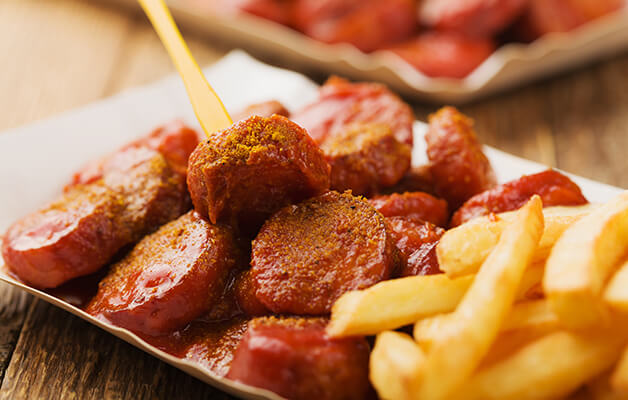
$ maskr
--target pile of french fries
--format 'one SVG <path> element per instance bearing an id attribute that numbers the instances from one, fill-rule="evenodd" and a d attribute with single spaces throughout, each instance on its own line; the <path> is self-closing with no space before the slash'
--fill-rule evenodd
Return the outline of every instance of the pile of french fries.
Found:
<path id="1" fill-rule="evenodd" d="M 437 247 L 438 261 L 445 274 L 409 277 L 383 282 L 365 290 L 346 293 L 334 305 L 327 333 L 334 337 L 357 335 L 377 335 L 370 363 L 370 378 L 380 397 L 389 400 L 417 399 L 421 400 L 454 399 L 548 399 L 565 398 L 628 399 L 628 212 L 628 190 L 605 205 L 544 208 L 538 195 L 517 211 L 475 219 L 446 232 Z M 413 337 L 405 333 L 412 324 Z"/>

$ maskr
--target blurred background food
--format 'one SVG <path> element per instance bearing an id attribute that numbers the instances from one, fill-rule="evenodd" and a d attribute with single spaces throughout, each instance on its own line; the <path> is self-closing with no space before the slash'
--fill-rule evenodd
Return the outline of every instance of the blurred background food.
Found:
<path id="1" fill-rule="evenodd" d="M 619 10 L 626 5 L 623 0 L 424 0 L 238 0 L 184 0 L 183 3 L 206 8 L 219 15 L 230 16 L 245 13 L 267 19 L 294 29 L 316 40 L 329 44 L 348 43 L 367 53 L 379 50 L 389 50 L 397 54 L 422 73 L 431 77 L 464 78 L 476 68 L 500 46 L 512 42 L 529 43 L 549 33 L 567 32 L 598 18 Z"/>

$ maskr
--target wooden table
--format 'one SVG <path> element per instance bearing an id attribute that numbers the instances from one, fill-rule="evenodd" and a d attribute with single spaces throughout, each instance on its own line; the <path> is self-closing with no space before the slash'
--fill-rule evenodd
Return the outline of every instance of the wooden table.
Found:
<path id="1" fill-rule="evenodd" d="M 161 45 L 143 16 L 130 14 L 87 1 L 71 0 L 3 0 L 0 4 L 0 51 L 3 60 L 0 72 L 0 131 L 61 112 L 113 94 L 125 88 L 151 82 L 174 71 Z M 0 283 L 0 399 L 27 398 L 76 398 L 80 399 L 127 398 L 187 399 L 192 398 L 231 398 L 71 315 Z M 474 117 L 482 140 L 505 151 L 607 183 L 628 189 L 628 54 L 623 53 L 610 60 L 593 64 L 577 71 L 463 107 L 463 111 Z M 223 43 L 205 41 L 188 32 L 186 36 L 201 65 L 206 65 L 218 59 L 229 50 Z M 424 117 L 436 107 L 414 104 L 418 117 Z M 263 59 L 281 65 L 281 60 Z M 313 77 L 321 81 L 322 74 Z"/>

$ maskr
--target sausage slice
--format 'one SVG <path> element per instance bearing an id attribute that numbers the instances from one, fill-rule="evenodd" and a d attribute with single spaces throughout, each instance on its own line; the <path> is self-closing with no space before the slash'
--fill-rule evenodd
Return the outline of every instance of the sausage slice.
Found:
<path id="1" fill-rule="evenodd" d="M 429 117 L 429 129 L 425 137 L 427 144 L 427 153 L 430 163 L 430 168 L 435 184 L 437 194 L 446 200 L 452 210 L 456 209 L 472 196 L 495 186 L 496 182 L 494 172 L 473 129 L 473 121 L 462 114 L 453 107 L 445 107 Z"/>
<path id="2" fill-rule="evenodd" d="M 413 130 L 414 114 L 411 108 L 383 85 L 375 83 L 353 83 L 338 77 L 332 77 L 320 88 L 318 100 L 306 106 L 292 115 L 292 120 L 304 127 L 315 141 L 320 145 L 328 138 L 346 130 L 347 126 L 356 123 L 375 123 L 388 125 L 399 142 L 413 145 Z"/>
<path id="3" fill-rule="evenodd" d="M 566 176 L 555 170 L 547 170 L 540 173 L 524 176 L 491 189 L 477 195 L 468 200 L 452 217 L 451 226 L 454 227 L 474 218 L 492 213 L 498 213 L 515 210 L 521 207 L 535 194 L 541 197 L 544 207 L 553 206 L 574 206 L 588 203 L 577 184 Z"/>
<path id="4" fill-rule="evenodd" d="M 410 167 L 411 161 L 411 146 L 397 141 L 389 127 L 381 124 L 352 125 L 345 131 L 326 140 L 321 147 L 331 167 L 331 189 L 339 191 L 351 190 L 355 195 L 370 195 L 395 184 L 399 181 Z"/>
<path id="5" fill-rule="evenodd" d="M 269 118 L 254 116 L 236 123 L 232 127 L 212 135 L 210 139 L 201 143 L 191 155 L 188 173 L 188 186 L 196 210 L 213 222 L 224 221 L 242 223 L 259 226 L 270 215 L 282 207 L 325 192 L 329 187 L 329 166 L 321 151 L 303 129 L 283 116 L 275 115 Z"/>
<path id="6" fill-rule="evenodd" d="M 396 250 L 386 220 L 367 202 L 348 193 L 332 192 L 280 210 L 265 223 L 253 243 L 251 270 L 258 300 L 275 313 L 286 313 L 308 315 L 323 315 L 329 313 L 335 300 L 347 291 L 367 288 L 380 281 L 390 278 L 397 258 Z"/>
<path id="7" fill-rule="evenodd" d="M 86 309 L 89 313 L 107 320 L 116 325 L 141 333 L 153 336 L 170 332 L 182 327 L 194 319 L 209 311 L 214 303 L 219 300 L 226 284 L 229 271 L 237 264 L 238 254 L 231 230 L 224 226 L 213 225 L 191 211 L 145 238 L 121 261 L 113 265 L 108 275 L 100 282 L 98 292 Z"/>
<path id="8" fill-rule="evenodd" d="M 315 319 L 266 317 L 255 319 L 249 322 L 248 328 L 236 350 L 227 377 L 240 382 L 272 391 L 288 399 L 311 400 L 355 400 L 371 399 L 375 397 L 368 380 L 369 345 L 363 337 L 332 339 L 325 334 L 326 320 Z"/>
<path id="9" fill-rule="evenodd" d="M 102 267 L 124 246 L 135 242 L 161 225 L 177 217 L 189 209 L 190 205 L 183 176 L 173 171 L 160 153 L 145 147 L 127 149 L 112 157 L 117 160 L 117 169 L 108 171 L 102 179 L 87 185 L 72 185 L 61 198 L 14 223 L 5 234 L 2 247 L 2 255 L 10 270 L 26 283 L 35 287 L 44 288 L 56 287 L 71 279 L 96 272 Z"/>
<path id="10" fill-rule="evenodd" d="M 402 260 L 401 264 L 401 268 L 398 275 L 402 277 L 420 275 L 428 275 L 441 273 L 436 253 L 436 247 L 440 239 L 444 233 L 444 229 L 438 227 L 428 222 L 402 217 L 392 217 L 387 219 L 390 224 L 397 247 L 400 251 Z"/>
<path id="11" fill-rule="evenodd" d="M 369 200 L 372 205 L 381 213 L 386 217 L 402 217 L 421 221 L 426 221 L 438 226 L 447 226 L 449 216 L 447 203 L 443 200 L 422 192 L 408 192 L 401 194 L 397 194 L 377 196 Z"/>

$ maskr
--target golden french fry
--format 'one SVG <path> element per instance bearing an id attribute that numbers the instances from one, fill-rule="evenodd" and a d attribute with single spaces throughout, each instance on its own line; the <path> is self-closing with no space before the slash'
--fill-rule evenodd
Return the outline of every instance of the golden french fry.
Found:
<path id="1" fill-rule="evenodd" d="M 604 304 L 600 298 L 605 282 L 612 273 L 628 249 L 628 190 L 606 204 L 597 208 L 571 225 L 556 242 L 547 261 L 545 276 L 543 282 L 544 290 L 553 309 L 565 325 L 572 328 L 588 326 L 604 321 L 607 313 Z"/>
<path id="2" fill-rule="evenodd" d="M 628 312 L 628 259 L 618 270 L 613 277 L 605 290 L 604 296 L 604 300 L 613 307 L 618 310 L 624 312 Z"/>
<path id="3" fill-rule="evenodd" d="M 474 279 L 473 275 L 456 279 L 450 279 L 443 274 L 427 276 L 416 276 L 396 279 L 379 283 L 365 290 L 346 293 L 335 302 L 332 308 L 331 320 L 327 328 L 327 333 L 333 337 L 373 334 L 411 324 L 424 317 L 453 310 L 464 295 Z"/>
<path id="4" fill-rule="evenodd" d="M 425 358 L 421 349 L 408 335 L 391 331 L 378 333 L 370 359 L 370 379 L 380 398 L 387 400 L 402 400 L 411 398 L 412 393 L 416 390 L 416 383 L 421 373 Z"/>
<path id="5" fill-rule="evenodd" d="M 536 262 L 529 266 L 528 266 L 519 285 L 517 292 L 517 300 L 531 300 L 538 299 L 544 296 L 543 291 L 542 284 L 545 268 L 545 262 Z"/>
<path id="6" fill-rule="evenodd" d="M 437 255 L 441 269 L 450 277 L 456 277 L 475 273 L 495 246 L 505 226 L 513 220 L 515 212 L 508 212 L 496 215 L 476 218 L 445 233 L 437 246 Z M 543 235 L 533 259 L 534 262 L 543 261 L 548 257 L 551 249 L 558 238 L 564 231 L 568 227 L 583 216 L 591 212 L 595 206 L 590 205 L 571 207 L 548 207 L 543 210 L 545 226 Z"/>
<path id="7" fill-rule="evenodd" d="M 620 351 L 625 342 L 625 333 L 620 330 L 599 330 L 592 333 L 584 334 L 562 331 L 549 334 L 520 349 L 509 357 L 480 370 L 466 383 L 459 389 L 460 397 L 469 400 L 516 400 L 560 398 L 573 392 L 586 382 L 600 374 L 613 365 L 619 356 Z"/>
<path id="8" fill-rule="evenodd" d="M 427 355 L 419 389 L 414 398 L 424 400 L 447 399 L 468 379 L 487 353 L 515 299 L 517 289 L 523 275 L 535 252 L 543 231 L 542 200 L 535 195 L 525 206 L 518 211 L 510 224 L 504 228 L 498 243 L 481 267 L 473 283 L 452 315 L 449 331 L 433 343 Z"/>
<path id="9" fill-rule="evenodd" d="M 613 389 L 625 395 L 628 395 L 628 348 L 624 349 L 624 350 L 620 360 L 614 370 L 611 376 L 611 385 Z"/>
<path id="10" fill-rule="evenodd" d="M 549 303 L 544 299 L 539 300 L 522 302 L 515 305 L 502 326 L 500 331 L 504 332 L 544 325 L 551 325 L 557 327 L 559 326 L 559 320 L 555 313 L 552 310 Z"/>
<path id="11" fill-rule="evenodd" d="M 549 334 L 561 330 L 558 326 L 550 324 L 542 325 L 528 327 L 512 331 L 505 332 L 501 332 L 498 337 L 491 346 L 490 350 L 482 360 L 478 370 L 482 369 L 501 361 L 507 358 L 525 346 Z"/>
<path id="12" fill-rule="evenodd" d="M 525 301 L 514 305 L 511 311 L 506 317 L 500 329 L 501 333 L 525 329 L 539 328 L 544 327 L 558 329 L 560 325 L 557 316 L 553 313 L 547 300 L 541 299 L 542 300 Z M 452 318 L 452 314 L 442 314 L 423 319 L 416 323 L 414 329 L 414 337 L 417 342 L 423 346 L 430 347 L 434 341 L 454 330 L 456 326 L 456 322 Z"/>
<path id="13" fill-rule="evenodd" d="M 474 275 L 470 275 L 454 279 L 450 279 L 443 274 L 441 275 L 408 277 L 382 282 L 370 288 L 360 291 L 354 291 L 346 293 L 336 301 L 332 309 L 331 321 L 327 329 L 328 334 L 333 337 L 340 337 L 358 335 L 370 335 L 411 324 L 420 319 L 429 316 L 453 311 L 472 282 Z M 538 289 L 542 281 L 544 265 L 535 265 L 527 268 L 518 289 L 517 299 L 538 298 Z"/>
<path id="14" fill-rule="evenodd" d="M 610 381 L 611 379 L 611 371 L 608 371 L 591 380 L 586 384 L 587 392 L 589 395 L 589 399 L 594 400 L 626 400 L 626 395 L 615 390 L 613 388 Z"/>

